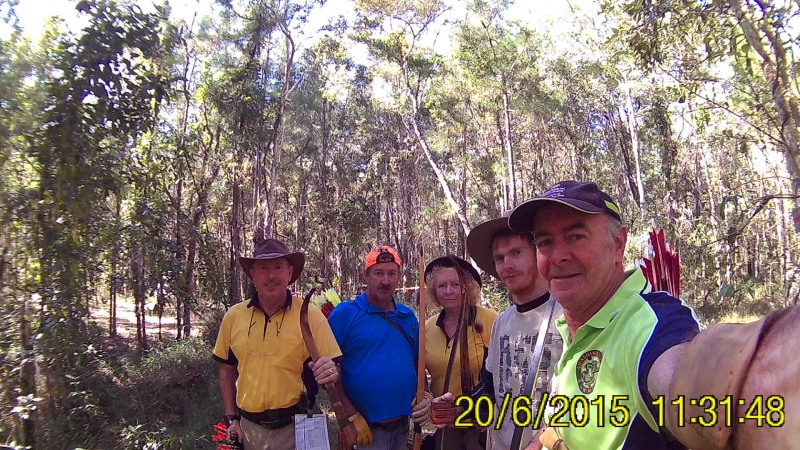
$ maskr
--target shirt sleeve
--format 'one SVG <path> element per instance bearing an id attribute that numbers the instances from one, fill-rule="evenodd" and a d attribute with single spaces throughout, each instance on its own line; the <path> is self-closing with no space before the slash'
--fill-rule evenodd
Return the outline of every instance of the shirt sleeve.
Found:
<path id="1" fill-rule="evenodd" d="M 221 363 L 229 365 L 238 365 L 238 360 L 230 347 L 231 329 L 233 320 L 230 309 L 224 316 L 220 326 L 215 345 L 212 354 L 213 359 Z"/>
<path id="2" fill-rule="evenodd" d="M 488 356 L 485 362 L 485 368 L 490 374 L 494 375 L 497 369 L 497 357 L 499 357 L 499 352 L 500 352 L 498 340 L 496 333 L 497 331 L 498 321 L 496 316 L 491 327 L 489 342 Z"/>
<path id="3" fill-rule="evenodd" d="M 419 361 L 419 328 L 420 330 L 419 322 L 416 316 L 412 314 L 413 319 L 412 322 L 412 333 L 411 335 L 414 343 L 413 350 L 415 361 Z"/>
<path id="4" fill-rule="evenodd" d="M 483 323 L 482 339 L 487 343 L 491 343 L 491 339 L 494 323 L 498 315 L 495 311 L 487 309 L 484 316 Z"/>
<path id="5" fill-rule="evenodd" d="M 657 359 L 665 352 L 676 345 L 691 341 L 700 331 L 700 324 L 691 308 L 680 300 L 663 292 L 644 294 L 647 301 L 657 317 L 658 321 L 648 342 L 643 350 L 638 369 L 637 379 L 641 396 L 650 410 L 655 415 L 657 411 L 652 404 L 652 400 L 647 387 L 647 380 L 650 370 Z"/>
<path id="6" fill-rule="evenodd" d="M 355 315 L 355 311 L 348 311 L 350 302 L 342 302 L 334 308 L 328 318 L 328 325 L 338 345 L 342 346 L 346 346 L 347 340 L 347 335 L 350 322 Z"/>

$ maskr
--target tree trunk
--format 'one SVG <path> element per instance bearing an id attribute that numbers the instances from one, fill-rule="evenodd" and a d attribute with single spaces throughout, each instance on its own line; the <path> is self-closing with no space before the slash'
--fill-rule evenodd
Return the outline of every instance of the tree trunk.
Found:
<path id="1" fill-rule="evenodd" d="M 270 175 L 264 222 L 265 226 L 265 236 L 275 236 L 275 230 L 277 207 L 277 187 L 280 181 L 278 175 L 282 157 L 282 151 L 285 129 L 285 113 L 289 100 L 289 96 L 295 86 L 291 81 L 291 75 L 295 50 L 295 45 L 288 28 L 286 24 L 282 22 L 277 25 L 285 38 L 286 53 L 281 90 L 278 108 L 267 150 L 272 156 L 271 160 Z"/>
<path id="2" fill-rule="evenodd" d="M 241 289 L 242 285 L 241 274 L 241 269 L 238 262 L 238 258 L 242 251 L 241 246 L 240 231 L 241 233 L 240 219 L 242 210 L 241 201 L 241 189 L 238 177 L 234 168 L 232 194 L 232 209 L 229 224 L 229 229 L 231 246 L 229 256 L 229 267 L 230 279 L 228 288 L 229 306 L 239 303 L 242 299 L 242 294 Z"/>
<path id="3" fill-rule="evenodd" d="M 117 270 L 119 258 L 121 251 L 120 239 L 115 239 L 110 260 L 110 275 L 109 288 L 110 292 L 109 313 L 109 334 L 112 338 L 117 336 L 117 296 L 119 277 Z M 121 226 L 120 220 L 121 216 L 121 196 L 118 192 L 116 196 L 115 214 L 116 220 L 116 228 L 119 233 Z"/>
<path id="4" fill-rule="evenodd" d="M 456 213 L 464 233 L 468 234 L 470 230 L 470 226 L 466 216 L 459 203 L 455 198 L 451 190 L 443 172 L 433 158 L 431 150 L 425 138 L 419 125 L 418 115 L 420 111 L 417 94 L 410 84 L 408 72 L 408 67 L 401 67 L 404 73 L 406 89 L 411 101 L 412 105 L 411 117 L 403 119 L 405 126 L 409 129 L 409 125 L 418 144 L 422 149 L 444 193 L 448 203 Z"/>
<path id="5" fill-rule="evenodd" d="M 191 312 L 195 303 L 194 295 L 195 287 L 195 271 L 198 242 L 197 231 L 200 227 L 203 213 L 206 207 L 207 195 L 206 190 L 207 186 L 201 186 L 197 196 L 197 200 L 191 222 L 191 229 L 195 231 L 189 235 L 188 249 L 185 273 L 185 284 L 183 288 L 185 294 L 182 313 L 183 315 L 183 336 L 188 338 L 191 334 Z"/>
<path id="6" fill-rule="evenodd" d="M 786 145 L 785 153 L 787 168 L 792 181 L 792 190 L 795 197 L 800 193 L 800 168 L 797 163 L 800 158 L 800 112 L 797 96 L 792 89 L 792 80 L 789 72 L 792 64 L 787 57 L 786 45 L 771 24 L 774 18 L 768 15 L 773 7 L 769 6 L 769 10 L 761 9 L 765 17 L 756 23 L 752 16 L 750 5 L 744 6 L 741 0 L 728 0 L 734 10 L 745 38 L 762 62 L 761 67 L 766 80 L 770 83 L 771 91 L 777 114 L 780 120 L 780 127 L 782 138 Z M 766 39 L 770 44 L 769 52 L 762 43 L 762 39 Z M 794 205 L 798 206 L 798 197 L 794 198 Z"/>
<path id="7" fill-rule="evenodd" d="M 504 128 L 504 137 L 502 140 L 504 144 L 507 161 L 509 192 L 509 196 L 511 203 L 508 207 L 517 205 L 517 197 L 515 161 L 512 142 L 511 117 L 511 108 L 509 95 L 505 85 L 505 78 L 503 78 L 502 98 L 503 102 Z"/>
<path id="8" fill-rule="evenodd" d="M 175 253 L 177 290 L 176 295 L 176 314 L 177 340 L 181 340 L 183 336 L 182 333 L 182 315 L 183 301 L 185 297 L 184 286 L 185 288 L 185 276 L 183 264 L 184 260 L 184 253 L 183 230 L 181 204 L 182 206 L 183 182 L 183 172 L 182 165 L 179 160 L 178 172 L 176 175 L 178 179 L 175 198 L 173 206 L 175 210 L 175 227 L 174 232 L 176 249 Z"/>
<path id="9" fill-rule="evenodd" d="M 21 341 L 21 359 L 22 359 L 20 371 L 20 396 L 33 398 L 36 397 L 35 364 L 35 356 L 30 333 L 30 324 L 28 320 L 27 305 L 27 298 L 23 297 L 22 304 L 20 325 Z M 21 435 L 22 439 L 21 444 L 30 448 L 36 448 L 35 435 L 35 426 L 34 417 L 35 411 L 31 411 L 27 418 L 21 419 Z"/>
<path id="10" fill-rule="evenodd" d="M 634 199 L 638 204 L 639 199 L 637 194 L 638 190 L 635 180 L 635 176 L 628 152 L 628 141 L 623 130 L 618 127 L 616 123 L 621 123 L 623 114 L 622 108 L 617 108 L 617 117 L 609 117 L 609 121 L 612 125 L 612 130 L 617 137 L 620 153 L 622 157 L 625 169 L 625 177 L 629 188 Z"/>
<path id="11" fill-rule="evenodd" d="M 621 85 L 622 91 L 625 98 L 625 103 L 627 124 L 631 142 L 631 148 L 635 163 L 638 201 L 640 208 L 644 211 L 645 201 L 645 195 L 639 151 L 639 143 L 636 119 L 636 113 L 633 107 L 632 99 L 629 87 L 626 78 Z"/>
<path id="12" fill-rule="evenodd" d="M 432 153 L 418 125 L 416 118 L 411 118 L 409 121 L 418 144 L 422 149 L 445 195 L 447 201 L 456 213 L 464 233 L 468 234 L 470 230 L 470 225 L 459 203 L 455 198 L 451 190 L 443 172 L 433 158 Z"/>
<path id="13" fill-rule="evenodd" d="M 194 291 L 194 276 L 196 253 L 197 244 L 196 242 L 196 238 L 192 237 L 190 239 L 190 245 L 187 258 L 186 273 L 186 279 L 184 288 L 185 296 L 183 304 L 183 308 L 180 312 L 183 316 L 183 337 L 188 338 L 191 334 L 191 311 L 193 307 L 194 301 L 193 295 Z"/>
<path id="14" fill-rule="evenodd" d="M 146 310 L 145 306 L 146 300 L 146 295 L 144 281 L 143 250 L 138 243 L 133 243 L 131 251 L 131 266 L 133 289 L 135 304 L 134 306 L 136 318 L 137 342 L 142 350 L 147 350 L 149 347 L 146 334 Z"/>
<path id="15" fill-rule="evenodd" d="M 727 232 L 719 221 L 718 215 L 720 210 L 715 197 L 722 194 L 714 191 L 712 182 L 711 173 L 706 153 L 707 148 L 700 148 L 700 159 L 705 180 L 706 186 L 706 193 L 708 197 L 710 208 L 709 220 L 713 226 L 714 236 L 718 238 L 717 242 L 715 246 L 717 250 L 714 257 L 715 265 L 714 269 L 716 276 L 716 286 L 721 289 L 725 283 L 725 279 L 723 275 L 723 261 L 729 252 L 728 244 L 726 239 L 722 239 Z"/>

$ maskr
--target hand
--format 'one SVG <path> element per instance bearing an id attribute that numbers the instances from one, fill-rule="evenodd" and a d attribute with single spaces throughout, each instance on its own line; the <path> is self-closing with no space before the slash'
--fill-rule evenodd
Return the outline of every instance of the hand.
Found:
<path id="1" fill-rule="evenodd" d="M 357 412 L 351 419 L 357 433 L 357 437 L 356 444 L 359 446 L 367 446 L 373 443 L 373 436 L 372 432 L 363 416 Z"/>
<path id="2" fill-rule="evenodd" d="M 532 440 L 529 445 L 524 449 L 527 450 L 541 450 L 543 449 L 543 445 L 541 441 L 540 442 L 540 437 L 542 434 L 544 430 L 540 429 L 534 436 Z"/>
<path id="3" fill-rule="evenodd" d="M 560 435 L 559 428 L 548 427 L 540 431 L 537 435 L 540 437 L 535 441 L 539 441 L 545 447 L 551 450 L 569 450 Z"/>
<path id="4" fill-rule="evenodd" d="M 411 418 L 416 424 L 421 424 L 425 422 L 430 420 L 430 410 L 432 395 L 430 392 L 425 392 L 422 402 L 421 401 L 418 405 L 415 397 L 411 405 L 412 407 Z"/>
<path id="5" fill-rule="evenodd" d="M 438 428 L 442 428 L 453 425 L 460 409 L 454 406 L 455 397 L 452 393 L 448 392 L 441 396 L 434 398 L 431 403 L 431 419 L 433 424 Z"/>
<path id="6" fill-rule="evenodd" d="M 316 380 L 318 384 L 323 385 L 327 383 L 336 383 L 339 379 L 339 372 L 334 362 L 328 357 L 321 357 L 315 362 L 310 362 L 309 365 L 313 372 Z"/>
<path id="7" fill-rule="evenodd" d="M 239 420 L 233 420 L 227 428 L 226 433 L 229 441 L 234 439 L 239 442 L 243 444 L 243 435 L 241 426 Z"/>

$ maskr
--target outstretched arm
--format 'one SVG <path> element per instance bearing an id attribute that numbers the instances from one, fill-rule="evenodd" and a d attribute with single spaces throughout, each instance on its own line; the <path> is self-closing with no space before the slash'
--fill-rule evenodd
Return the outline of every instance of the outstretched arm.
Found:
<path id="1" fill-rule="evenodd" d="M 792 448 L 800 437 L 800 385 L 795 381 L 800 369 L 800 308 L 794 307 L 772 312 L 760 321 L 749 324 L 718 324 L 700 333 L 693 341 L 676 346 L 665 352 L 656 360 L 648 377 L 648 389 L 654 398 L 659 395 L 665 395 L 665 412 L 668 430 L 685 445 L 695 450 L 705 450 L 729 448 L 750 448 L 755 443 L 764 448 Z M 695 405 L 703 396 L 716 403 L 715 427 L 704 427 L 690 419 L 702 417 L 708 420 L 715 417 L 705 410 L 709 403 Z M 732 399 L 731 406 L 719 402 L 728 396 Z M 681 409 L 671 401 L 679 398 L 683 400 Z M 683 413 L 682 423 L 678 426 L 678 414 Z"/>

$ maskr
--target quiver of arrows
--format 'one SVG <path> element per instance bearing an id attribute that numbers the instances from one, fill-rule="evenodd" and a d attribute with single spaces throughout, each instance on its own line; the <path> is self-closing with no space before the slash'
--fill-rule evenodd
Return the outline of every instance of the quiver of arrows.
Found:
<path id="1" fill-rule="evenodd" d="M 650 241 L 653 251 L 653 255 L 652 259 L 644 258 L 643 263 L 641 267 L 645 276 L 655 291 L 665 291 L 676 297 L 680 297 L 680 260 L 678 252 L 672 251 L 669 245 L 665 241 L 664 232 L 661 228 L 660 230 L 654 230 L 649 233 Z"/>

